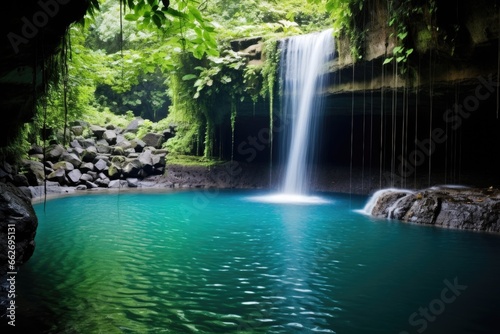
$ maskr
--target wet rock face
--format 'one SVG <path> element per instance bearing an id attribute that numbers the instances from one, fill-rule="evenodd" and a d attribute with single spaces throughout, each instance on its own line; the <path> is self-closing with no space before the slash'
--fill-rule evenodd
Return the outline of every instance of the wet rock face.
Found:
<path id="1" fill-rule="evenodd" d="M 8 184 L 0 183 L 0 240 L 8 240 L 8 228 L 11 224 L 15 226 L 15 250 L 16 266 L 22 265 L 32 256 L 35 246 L 34 240 L 38 224 L 38 220 L 31 204 L 31 200 L 21 191 L 17 188 Z M 7 266 L 8 260 L 8 246 L 7 242 L 0 242 L 0 276 L 5 275 L 9 271 Z"/>
<path id="2" fill-rule="evenodd" d="M 24 193 L 14 186 L 0 182 L 0 319 L 4 320 L 7 313 L 8 297 L 9 285 L 7 281 L 7 272 L 17 272 L 19 266 L 27 262 L 34 252 L 35 244 L 34 240 L 38 221 L 29 198 Z M 15 259 L 15 264 L 11 268 L 8 260 Z M 16 241 L 9 247 L 9 240 Z M 14 244 L 14 249 L 9 248 Z"/>
<path id="3" fill-rule="evenodd" d="M 392 190 L 388 190 L 379 194 L 371 213 L 374 217 L 397 219 L 407 222 L 470 230 L 496 232 L 500 232 L 500 190 L 491 188 L 485 189 L 457 188 L 433 188 L 416 192 L 412 192 Z"/>

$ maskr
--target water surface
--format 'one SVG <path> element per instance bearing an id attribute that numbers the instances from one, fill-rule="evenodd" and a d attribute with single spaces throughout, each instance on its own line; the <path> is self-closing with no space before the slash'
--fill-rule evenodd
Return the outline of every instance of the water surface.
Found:
<path id="1" fill-rule="evenodd" d="M 49 201 L 44 213 L 42 204 L 34 205 L 40 220 L 35 254 L 18 276 L 18 323 L 37 327 L 32 333 L 353 333 L 499 333 L 500 295 L 500 239 L 497 235 L 442 229 L 369 218 L 353 211 L 364 206 L 366 198 L 332 194 L 314 194 L 326 200 L 320 204 L 285 204 L 254 201 L 259 192 L 210 190 L 146 194 L 97 194 L 62 198 Z M 461 287 L 455 294 L 448 287 L 451 283 Z"/>

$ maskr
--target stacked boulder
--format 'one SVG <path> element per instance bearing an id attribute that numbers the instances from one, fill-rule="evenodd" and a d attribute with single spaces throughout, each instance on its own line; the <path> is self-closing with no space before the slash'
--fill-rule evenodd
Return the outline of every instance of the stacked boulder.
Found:
<path id="1" fill-rule="evenodd" d="M 164 173 L 165 169 L 167 150 L 160 148 L 165 140 L 164 134 L 148 133 L 140 139 L 129 133 L 136 132 L 138 123 L 136 119 L 125 130 L 111 125 L 104 127 L 78 122 L 71 127 L 72 139 L 68 148 L 54 142 L 46 148 L 45 155 L 40 147 L 32 147 L 30 154 L 31 159 L 24 161 L 22 176 L 25 184 L 18 185 L 35 186 L 43 184 L 45 175 L 48 181 L 57 183 L 62 186 L 73 186 L 79 189 L 88 189 L 102 187 L 110 188 L 123 186 L 125 179 L 127 186 L 136 187 L 139 180 L 151 175 L 160 175 Z"/>

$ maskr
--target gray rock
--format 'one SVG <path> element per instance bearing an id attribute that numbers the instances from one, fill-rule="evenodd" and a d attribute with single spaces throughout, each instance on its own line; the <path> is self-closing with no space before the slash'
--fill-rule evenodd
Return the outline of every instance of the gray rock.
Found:
<path id="1" fill-rule="evenodd" d="M 108 188 L 127 188 L 128 186 L 128 182 L 125 180 L 113 180 L 109 182 Z"/>
<path id="2" fill-rule="evenodd" d="M 76 139 L 72 141 L 71 140 L 70 147 L 75 148 L 82 148 L 81 143 Z M 82 139 L 83 141 L 83 138 Z"/>
<path id="3" fill-rule="evenodd" d="M 104 133 L 102 138 L 106 140 L 110 145 L 112 145 L 116 144 L 117 137 L 116 133 L 112 130 L 106 130 Z"/>
<path id="4" fill-rule="evenodd" d="M 76 126 L 72 126 L 70 129 L 70 130 L 73 134 L 73 135 L 77 136 L 81 136 L 83 133 L 84 128 L 82 126 L 78 125 Z"/>
<path id="5" fill-rule="evenodd" d="M 29 160 L 23 160 L 22 163 L 22 167 L 24 175 L 27 177 L 28 181 L 31 186 L 36 186 L 43 183 L 45 178 L 45 171 L 43 163 L 37 161 Z"/>
<path id="6" fill-rule="evenodd" d="M 68 179 L 70 184 L 76 184 L 80 182 L 80 177 L 81 179 L 82 173 L 77 169 L 70 171 L 67 175 Z"/>
<path id="7" fill-rule="evenodd" d="M 78 156 L 74 153 L 63 153 L 63 154 L 60 159 L 63 161 L 69 162 L 70 163 L 76 168 L 81 167 L 79 166 L 83 163 L 82 162 Z"/>
<path id="8" fill-rule="evenodd" d="M 85 181 L 85 184 L 88 189 L 92 189 L 100 187 L 97 184 L 90 181 Z"/>
<path id="9" fill-rule="evenodd" d="M 47 148 L 45 157 L 47 160 L 54 161 L 54 162 L 58 161 L 61 156 L 65 151 L 64 147 L 62 145 L 56 144 L 57 145 L 52 145 Z"/>
<path id="10" fill-rule="evenodd" d="M 373 208 L 372 215 L 379 217 L 399 219 L 403 221 L 451 228 L 493 232 L 500 232 L 500 190 L 491 188 L 487 189 L 455 188 L 438 187 L 411 193 L 394 190 L 380 193 Z"/>
<path id="11" fill-rule="evenodd" d="M 124 132 L 128 132 L 137 133 L 139 126 L 143 124 L 144 122 L 143 118 L 137 117 L 129 123 L 129 125 L 125 128 Z"/>
<path id="12" fill-rule="evenodd" d="M 43 154 L 43 148 L 40 146 L 36 145 L 32 145 L 29 151 L 28 152 L 29 155 L 42 154 Z"/>
<path id="13" fill-rule="evenodd" d="M 152 158 L 153 156 L 151 152 L 152 151 L 145 151 L 141 153 L 138 159 L 140 162 L 142 166 L 142 168 L 146 174 L 152 174 L 153 172 L 154 167 L 153 166 L 153 162 Z"/>
<path id="14" fill-rule="evenodd" d="M 52 169 L 56 170 L 58 169 L 62 169 L 66 171 L 71 171 L 75 169 L 75 167 L 72 163 L 65 161 L 60 161 L 56 163 L 52 166 Z"/>
<path id="15" fill-rule="evenodd" d="M 144 147 L 146 147 L 147 146 L 145 142 L 137 138 L 131 141 L 131 146 L 135 151 L 139 153 L 143 151 Z"/>
<path id="16" fill-rule="evenodd" d="M 82 173 L 86 173 L 90 171 L 94 170 L 94 164 L 90 162 L 86 162 L 88 163 L 83 163 L 79 168 Z"/>
<path id="17" fill-rule="evenodd" d="M 88 189 L 86 185 L 79 185 L 77 186 L 76 186 L 75 190 L 81 190 L 79 191 L 86 190 Z"/>
<path id="18" fill-rule="evenodd" d="M 95 185 L 96 184 L 100 187 L 108 187 L 110 182 L 110 179 L 108 178 L 99 178 L 95 181 Z"/>
<path id="19" fill-rule="evenodd" d="M 112 152 L 113 150 L 113 148 L 108 145 L 97 144 L 96 148 L 98 153 L 103 153 L 108 154 Z"/>
<path id="20" fill-rule="evenodd" d="M 25 175 L 21 174 L 18 174 L 13 176 L 13 182 L 15 186 L 20 187 L 29 187 L 29 183 L 28 179 Z"/>
<path id="21" fill-rule="evenodd" d="M 122 173 L 122 167 L 114 163 L 111 163 L 111 164 L 109 167 L 107 172 L 110 179 L 113 180 L 118 179 L 120 178 Z"/>
<path id="22" fill-rule="evenodd" d="M 96 145 L 96 141 L 94 139 L 90 138 L 85 139 L 81 138 L 83 139 L 78 139 L 78 143 L 79 143 L 81 148 L 85 149 L 89 147 L 95 146 Z"/>
<path id="23" fill-rule="evenodd" d="M 107 164 L 105 160 L 99 159 L 94 165 L 94 169 L 99 172 L 100 172 L 104 171 L 107 167 Z"/>
<path id="24" fill-rule="evenodd" d="M 119 146 L 115 146 L 113 149 L 112 154 L 116 156 L 124 156 L 125 154 L 123 147 Z"/>
<path id="25" fill-rule="evenodd" d="M 152 133 L 148 133 L 143 137 L 140 139 L 148 146 L 152 146 L 156 148 L 160 148 L 163 142 L 163 136 L 160 134 Z"/>
<path id="26" fill-rule="evenodd" d="M 80 181 L 85 182 L 90 182 L 94 181 L 94 178 L 90 175 L 87 173 L 83 174 L 82 174 L 80 178 Z"/>
<path id="27" fill-rule="evenodd" d="M 15 224 L 16 239 L 15 246 L 15 267 L 19 267 L 30 259 L 34 251 L 35 245 L 35 237 L 38 221 L 35 213 L 32 207 L 30 198 L 17 188 L 11 185 L 0 183 L 0 240 L 7 240 L 8 228 L 8 224 Z M 8 242 L 0 242 L 0 263 L 3 263 L 0 267 L 0 276 L 6 275 L 8 266 L 2 265 L 8 263 Z"/>
<path id="28" fill-rule="evenodd" d="M 47 179 L 51 181 L 57 182 L 61 185 L 65 185 L 69 182 L 68 181 L 66 177 L 66 173 L 64 169 L 62 168 L 60 168 L 55 170 L 47 176 Z"/>
<path id="29" fill-rule="evenodd" d="M 97 139 L 101 139 L 102 138 L 104 133 L 106 130 L 106 129 L 100 126 L 95 125 L 91 125 L 90 128 L 90 129 L 94 135 Z"/>
<path id="30" fill-rule="evenodd" d="M 93 162 L 97 155 L 97 150 L 95 146 L 90 146 L 85 149 L 81 155 L 81 160 L 85 162 Z"/>
<path id="31" fill-rule="evenodd" d="M 125 177 L 135 178 L 135 177 L 139 176 L 139 173 L 142 168 L 142 165 L 138 159 L 135 159 L 128 161 L 123 168 L 123 173 Z"/>
<path id="32" fill-rule="evenodd" d="M 128 178 L 126 179 L 128 186 L 129 187 L 134 188 L 138 187 L 139 183 L 139 180 L 136 178 Z"/>

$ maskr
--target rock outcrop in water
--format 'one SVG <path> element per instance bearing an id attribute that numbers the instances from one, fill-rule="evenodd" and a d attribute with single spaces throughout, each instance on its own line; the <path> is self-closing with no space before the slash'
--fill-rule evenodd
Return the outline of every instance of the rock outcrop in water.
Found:
<path id="1" fill-rule="evenodd" d="M 365 208 L 366 213 L 376 217 L 402 220 L 406 222 L 439 226 L 444 227 L 479 231 L 500 232 L 500 190 L 491 188 L 482 189 L 439 187 L 436 187 L 414 192 L 397 189 L 388 189 L 377 192 Z"/>

